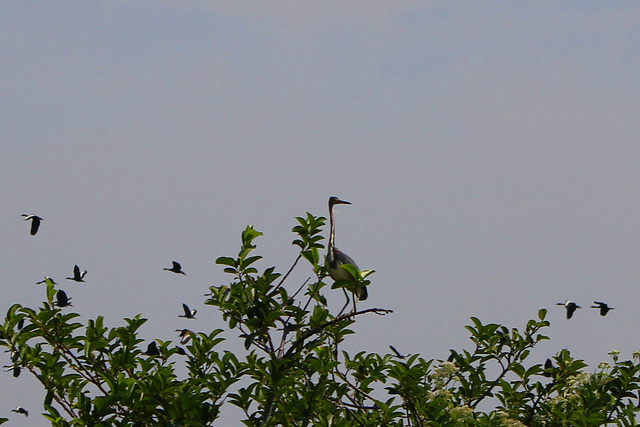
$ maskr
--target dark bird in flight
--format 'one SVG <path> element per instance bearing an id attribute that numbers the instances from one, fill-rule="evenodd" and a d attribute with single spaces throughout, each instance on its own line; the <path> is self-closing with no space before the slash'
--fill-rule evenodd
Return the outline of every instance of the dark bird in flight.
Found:
<path id="1" fill-rule="evenodd" d="M 39 228 L 40 224 L 40 222 L 44 220 L 44 219 L 36 215 L 32 214 L 22 214 L 21 216 L 25 217 L 24 219 L 25 221 L 32 220 L 31 225 L 30 234 L 34 236 L 37 232 Z"/>
<path id="2" fill-rule="evenodd" d="M 195 319 L 195 314 L 196 316 L 197 311 L 196 309 L 190 310 L 190 309 L 187 305 L 183 303 L 182 305 L 184 312 L 184 314 L 177 316 L 179 317 L 183 317 L 189 319 Z"/>
<path id="3" fill-rule="evenodd" d="M 6 372 L 7 372 L 11 371 L 14 378 L 15 377 L 16 378 L 20 376 L 21 372 L 21 367 L 17 365 L 5 365 L 4 367 Z M 12 356 L 12 361 L 13 359 L 13 354 Z"/>
<path id="4" fill-rule="evenodd" d="M 188 343 L 188 342 L 194 334 L 194 332 L 188 329 L 177 329 L 174 331 L 179 332 L 180 339 L 180 344 L 184 345 Z"/>
<path id="5" fill-rule="evenodd" d="M 609 311 L 614 309 L 616 308 L 610 307 L 606 303 L 602 302 L 594 301 L 594 304 L 598 304 L 590 307 L 591 308 L 598 308 L 601 316 L 605 316 Z"/>
<path id="6" fill-rule="evenodd" d="M 177 261 L 172 261 L 172 267 L 170 268 L 163 268 L 163 270 L 174 272 L 174 273 L 186 275 L 187 274 L 182 271 L 180 263 L 176 262 Z"/>
<path id="7" fill-rule="evenodd" d="M 547 358 L 544 365 L 544 371 L 542 375 L 546 377 L 552 377 L 553 375 L 553 373 L 549 371 L 553 369 L 554 369 L 553 363 L 551 359 L 549 358 Z"/>
<path id="8" fill-rule="evenodd" d="M 18 406 L 10 411 L 18 413 L 23 414 L 28 417 L 29 412 L 24 408 L 20 406 Z"/>
<path id="9" fill-rule="evenodd" d="M 62 307 L 73 306 L 70 302 L 71 300 L 63 290 L 59 290 L 56 294 L 57 303 L 58 307 Z"/>
<path id="10" fill-rule="evenodd" d="M 328 203 L 329 208 L 330 224 L 330 233 L 328 245 L 328 251 L 325 260 L 325 266 L 330 277 L 336 281 L 341 280 L 347 280 L 352 281 L 354 280 L 351 274 L 340 266 L 348 263 L 356 268 L 359 269 L 354 260 L 346 254 L 335 247 L 335 223 L 333 211 L 334 206 L 338 204 L 351 204 L 350 202 L 342 200 L 334 196 L 331 196 Z M 365 287 L 356 288 L 352 286 L 348 289 L 354 294 L 353 304 L 355 309 L 356 298 L 361 301 L 368 299 L 368 293 Z"/>
<path id="11" fill-rule="evenodd" d="M 408 354 L 404 355 L 398 352 L 398 351 L 394 346 L 390 345 L 389 346 L 390 348 L 397 358 L 404 359 L 409 356 Z"/>
<path id="12" fill-rule="evenodd" d="M 567 319 L 571 319 L 574 313 L 578 308 L 583 308 L 574 302 L 569 300 L 567 300 L 563 303 L 559 302 L 560 303 L 556 303 L 556 305 L 563 305 L 566 309 L 567 315 L 566 313 Z"/>
<path id="13" fill-rule="evenodd" d="M 47 280 L 51 281 L 54 285 L 57 284 L 51 277 L 45 276 L 44 275 L 44 280 L 35 283 L 38 284 L 42 284 L 46 283 Z"/>
<path id="14" fill-rule="evenodd" d="M 74 268 L 74 274 L 72 277 L 68 277 L 65 279 L 72 280 L 78 282 L 84 282 L 83 278 L 84 278 L 87 273 L 87 271 L 86 270 L 80 271 L 79 265 L 75 265 Z"/>
<path id="15" fill-rule="evenodd" d="M 147 350 L 142 354 L 144 354 L 150 356 L 156 356 L 160 355 L 159 348 L 158 350 L 157 344 L 154 340 L 148 344 Z"/>

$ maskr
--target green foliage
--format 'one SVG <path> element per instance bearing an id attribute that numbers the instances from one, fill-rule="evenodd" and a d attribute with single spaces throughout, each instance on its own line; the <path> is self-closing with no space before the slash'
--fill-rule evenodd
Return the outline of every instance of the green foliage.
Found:
<path id="1" fill-rule="evenodd" d="M 274 266 L 260 270 L 255 240 L 263 234 L 249 225 L 242 233 L 240 249 L 236 257 L 220 257 L 216 261 L 230 277 L 229 284 L 211 287 L 206 304 L 221 312 L 227 328 L 242 340 L 246 351 L 239 355 L 221 349 L 223 329 L 216 329 L 208 333 L 194 334 L 185 350 L 168 341 L 157 341 L 158 355 L 147 355 L 137 332 L 146 320 L 139 315 L 124 320 L 123 326 L 106 327 L 102 315 L 79 324 L 77 313 L 54 305 L 55 283 L 46 280 L 46 300 L 37 310 L 17 304 L 10 307 L 0 330 L 0 345 L 10 352 L 13 365 L 34 375 L 46 392 L 42 414 L 55 426 L 142 425 L 147 426 L 213 426 L 225 404 L 235 406 L 245 413 L 241 422 L 247 426 L 589 426 L 607 425 L 635 426 L 640 378 L 640 354 L 624 362 L 613 352 L 611 364 L 601 364 L 592 374 L 585 371 L 586 365 L 564 349 L 544 366 L 528 360 L 532 349 L 547 338 L 542 332 L 550 326 L 544 310 L 527 323 L 523 331 L 496 324 L 484 324 L 475 317 L 467 328 L 473 346 L 468 350 L 451 350 L 447 360 L 425 359 L 416 355 L 359 353 L 351 355 L 340 346 L 352 334 L 351 325 L 366 314 L 385 314 L 391 311 L 375 308 L 334 315 L 324 295 L 330 288 L 343 286 L 328 279 L 321 254 L 325 218 L 307 214 L 296 219 L 294 244 L 300 252 L 288 271 L 281 275 Z M 307 260 L 312 277 L 294 288 L 286 280 L 301 259 Z M 368 286 L 371 270 L 360 271 L 349 265 L 343 267 L 350 273 L 356 286 Z M 185 364 L 188 374 L 179 378 L 174 367 Z"/>

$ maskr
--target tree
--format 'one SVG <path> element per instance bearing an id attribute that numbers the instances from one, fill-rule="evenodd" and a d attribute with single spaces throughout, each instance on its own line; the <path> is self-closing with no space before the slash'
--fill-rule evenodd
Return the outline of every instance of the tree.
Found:
<path id="1" fill-rule="evenodd" d="M 330 283 L 333 289 L 350 285 L 367 286 L 370 273 L 346 266 L 354 281 L 329 283 L 323 263 L 321 230 L 326 218 L 306 214 L 293 229 L 299 254 L 285 274 L 279 274 L 273 266 L 258 272 L 255 240 L 262 234 L 249 225 L 241 234 L 241 249 L 236 257 L 220 257 L 216 261 L 232 277 L 228 285 L 211 287 L 206 303 L 220 310 L 228 327 L 244 341 L 245 354 L 236 354 L 220 349 L 222 328 L 206 333 L 183 332 L 184 348 L 163 340 L 145 349 L 137 331 L 147 321 L 139 315 L 125 320 L 122 326 L 106 328 L 100 315 L 84 324 L 75 321 L 79 314 L 54 304 L 55 284 L 46 278 L 46 299 L 38 310 L 15 304 L 8 311 L 0 330 L 0 345 L 11 353 L 11 372 L 27 371 L 36 377 L 46 391 L 43 414 L 55 426 L 139 425 L 144 426 L 212 426 L 224 404 L 236 406 L 244 412 L 244 426 L 595 426 L 604 425 L 635 426 L 640 384 L 640 353 L 625 362 L 613 351 L 611 364 L 601 364 L 593 374 L 585 372 L 585 363 L 564 350 L 544 364 L 526 364 L 532 347 L 547 338 L 542 332 L 549 326 L 544 308 L 520 330 L 496 324 L 484 324 L 475 317 L 467 328 L 473 344 L 472 350 L 452 351 L 447 360 L 424 359 L 418 355 L 402 355 L 392 348 L 392 354 L 351 353 L 341 350 L 341 345 L 353 332 L 349 327 L 366 315 L 384 315 L 391 311 L 374 307 L 333 316 L 324 295 Z M 314 278 L 292 289 L 287 282 L 292 271 L 301 260 L 307 261 Z M 189 374 L 179 379 L 174 367 L 185 362 Z"/>

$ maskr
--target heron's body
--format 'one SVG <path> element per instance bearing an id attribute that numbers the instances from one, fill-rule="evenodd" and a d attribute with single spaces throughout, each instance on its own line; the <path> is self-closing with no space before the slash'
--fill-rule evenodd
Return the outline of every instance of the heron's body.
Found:
<path id="1" fill-rule="evenodd" d="M 574 302 L 569 300 L 567 300 L 563 303 L 560 302 L 555 305 L 563 305 L 566 309 L 566 315 L 567 319 L 571 319 L 574 313 L 578 308 L 583 308 Z"/>
<path id="2" fill-rule="evenodd" d="M 47 280 L 51 281 L 53 285 L 54 284 L 55 286 L 56 282 L 50 277 L 46 276 L 44 276 L 44 280 L 38 282 L 35 284 L 42 284 L 46 283 Z"/>
<path id="3" fill-rule="evenodd" d="M 594 301 L 594 304 L 597 304 L 589 308 L 598 308 L 601 316 L 605 316 L 609 311 L 614 309 L 616 308 L 610 307 L 606 303 L 602 302 Z"/>
<path id="4" fill-rule="evenodd" d="M 31 225 L 30 234 L 34 236 L 37 232 L 39 228 L 40 224 L 40 222 L 44 220 L 44 219 L 36 215 L 30 214 L 24 214 L 20 215 L 23 216 L 25 221 L 32 220 Z"/>
<path id="5" fill-rule="evenodd" d="M 335 280 L 354 280 L 350 273 L 340 266 L 347 264 L 353 265 L 357 269 L 359 269 L 354 260 L 345 253 L 335 247 L 335 222 L 333 214 L 333 207 L 337 204 L 351 204 L 334 196 L 329 199 L 330 231 L 327 256 L 325 260 L 325 266 L 330 277 Z M 359 301 L 368 299 L 368 291 L 364 288 L 354 288 L 348 289 L 354 292 Z"/>

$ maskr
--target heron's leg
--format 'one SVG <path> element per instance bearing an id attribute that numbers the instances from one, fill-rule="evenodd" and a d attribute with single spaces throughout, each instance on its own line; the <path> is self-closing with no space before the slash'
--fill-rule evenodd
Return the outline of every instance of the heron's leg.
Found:
<path id="1" fill-rule="evenodd" d="M 339 313 L 337 317 L 338 317 L 343 314 L 345 310 L 351 301 L 347 292 L 343 287 L 342 289 L 346 299 L 346 303 L 345 304 Z"/>

